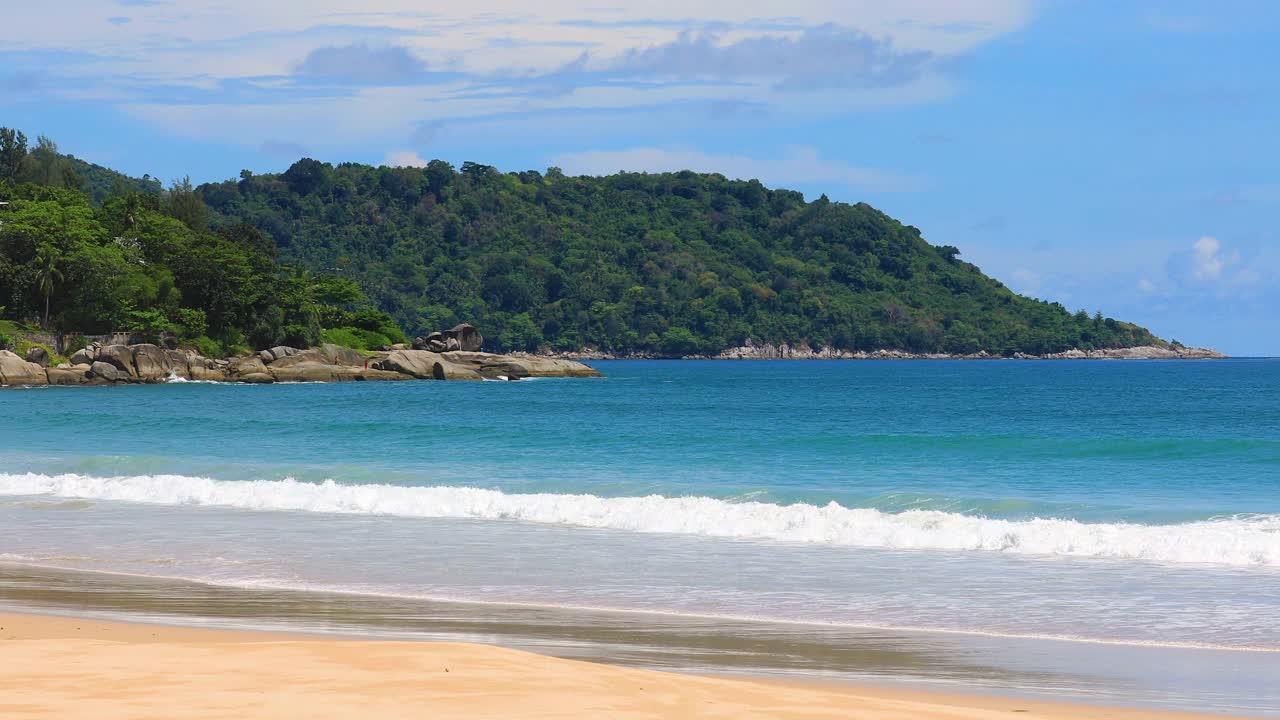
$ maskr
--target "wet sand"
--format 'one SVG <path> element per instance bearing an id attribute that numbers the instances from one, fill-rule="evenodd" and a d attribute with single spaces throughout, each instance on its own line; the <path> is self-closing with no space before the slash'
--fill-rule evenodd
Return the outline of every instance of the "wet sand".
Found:
<path id="1" fill-rule="evenodd" d="M 429 601 L 420 599 L 257 588 L 236 588 L 160 578 L 0 563 L 0 611 L 70 617 L 85 623 L 151 623 L 165 627 L 166 637 L 183 638 L 178 627 L 220 629 L 233 639 L 244 631 L 294 639 L 301 634 L 327 641 L 406 641 L 409 647 L 453 647 L 473 643 L 499 646 L 536 655 L 638 669 L 712 676 L 750 677 L 765 682 L 827 683 L 823 687 L 897 688 L 906 692 L 951 693 L 1012 698 L 1019 707 L 1033 701 L 1267 717 L 1280 716 L 1280 697 L 1273 681 L 1280 662 L 1280 654 L 1177 649 L 828 626 L 794 625 L 691 616 Z M 6 638 L 22 625 L 10 625 Z"/>
<path id="2" fill-rule="evenodd" d="M 905 720 L 909 718 L 984 720 L 1010 716 L 1063 720 L 1090 718 L 1150 720 L 1212 716 L 939 694 L 909 690 L 867 689 L 853 686 L 702 677 L 554 658 L 522 651 L 475 644 L 338 639 L 291 634 L 185 628 L 24 614 L 0 614 L 0 716 L 17 720 L 31 718 L 303 718 L 410 717 L 455 718 L 736 718 Z"/>

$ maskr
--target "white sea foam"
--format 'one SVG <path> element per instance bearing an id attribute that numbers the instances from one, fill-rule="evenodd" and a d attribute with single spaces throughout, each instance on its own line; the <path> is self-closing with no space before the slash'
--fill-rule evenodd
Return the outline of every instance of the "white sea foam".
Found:
<path id="1" fill-rule="evenodd" d="M 832 502 L 824 506 L 730 501 L 705 497 L 635 497 L 611 498 L 574 494 L 512 494 L 468 487 L 412 487 L 301 482 L 294 480 L 227 481 L 176 475 L 100 477 L 71 474 L 51 475 L 31 474 L 0 474 L 0 495 L 36 495 L 168 505 L 218 506 L 251 510 L 390 515 L 407 517 L 506 520 L 650 533 L 663 533 L 874 548 L 988 551 L 1020 554 L 1145 560 L 1150 562 L 1280 567 L 1280 514 L 1227 518 L 1170 525 L 1115 523 L 1085 523 L 1068 519 L 1005 520 L 938 511 L 915 510 L 893 513 L 867 508 L 847 508 Z"/>

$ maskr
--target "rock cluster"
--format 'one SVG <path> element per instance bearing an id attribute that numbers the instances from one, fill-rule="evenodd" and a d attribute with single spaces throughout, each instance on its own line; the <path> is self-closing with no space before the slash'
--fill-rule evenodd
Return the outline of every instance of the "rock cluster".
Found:
<path id="1" fill-rule="evenodd" d="M 454 380 L 516 380 L 533 377 L 597 377 L 600 373 L 581 363 L 543 358 L 512 357 L 476 352 L 451 351 L 442 353 L 405 349 L 367 355 L 351 349 L 327 344 L 311 349 L 276 347 L 248 356 L 225 359 L 209 359 L 189 350 L 173 350 L 150 344 L 100 346 L 95 344 L 74 353 L 69 362 L 50 369 L 46 352 L 43 365 L 38 354 L 29 352 L 27 360 L 9 351 L 0 351 L 0 385 L 95 385 L 122 383 L 156 383 L 182 380 L 250 383 L 367 381 L 425 379 Z"/>
<path id="2" fill-rule="evenodd" d="M 769 344 L 757 345 L 748 340 L 744 346 L 728 349 L 715 356 L 716 359 L 790 359 L 813 360 L 843 359 L 848 360 L 881 359 L 985 359 L 995 357 L 984 351 L 969 355 L 931 354 L 920 354 L 897 350 L 853 351 L 837 349 L 825 346 L 816 350 L 804 343 L 793 346 L 786 343 L 776 346 Z"/>
<path id="3" fill-rule="evenodd" d="M 412 349 L 428 351 L 440 353 L 457 351 L 466 352 L 480 352 L 483 344 L 483 337 L 478 329 L 469 324 L 462 323 L 449 330 L 432 333 L 428 335 L 416 338 L 412 344 Z"/>
<path id="4" fill-rule="evenodd" d="M 1048 359 L 1222 359 L 1228 356 L 1208 348 L 1192 348 L 1181 346 L 1162 347 L 1156 346 L 1141 346 L 1129 348 L 1107 349 L 1086 351 L 1074 349 L 1041 357 Z M 1034 357 L 1022 355 L 1017 357 Z"/>
<path id="5" fill-rule="evenodd" d="M 536 377 L 600 377 L 599 372 L 579 362 L 541 357 L 496 355 L 487 353 L 458 351 L 441 353 L 412 349 L 392 351 L 382 358 L 372 363 L 371 367 L 421 379 L 452 380 L 517 380 Z"/>
<path id="6" fill-rule="evenodd" d="M 924 354 L 895 350 L 856 351 L 838 350 L 828 347 L 815 350 L 805 343 L 792 347 L 785 343 L 779 346 L 769 344 L 755 345 L 749 341 L 744 346 L 727 350 L 717 355 L 716 359 L 991 359 L 1000 357 L 983 351 L 968 355 L 945 354 Z M 1228 356 L 1206 348 L 1143 346 L 1139 347 L 1085 351 L 1077 349 L 1045 355 L 1013 354 L 1013 359 L 1220 359 Z"/>

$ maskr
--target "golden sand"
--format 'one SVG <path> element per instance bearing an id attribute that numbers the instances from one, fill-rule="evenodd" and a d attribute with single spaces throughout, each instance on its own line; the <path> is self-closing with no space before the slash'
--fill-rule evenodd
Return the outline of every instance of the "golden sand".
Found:
<path id="1" fill-rule="evenodd" d="M 528 718 L 646 719 L 651 718 L 735 718 L 902 720 L 932 719 L 981 720 L 1000 718 L 1149 720 L 1191 718 L 1195 715 L 893 690 L 702 677 L 564 660 L 508 649 L 472 644 L 349 640 L 279 634 L 179 628 L 58 617 L 0 614 L 0 719 L 55 718 L 131 719 L 249 718 L 465 718 L 469 720 Z"/>

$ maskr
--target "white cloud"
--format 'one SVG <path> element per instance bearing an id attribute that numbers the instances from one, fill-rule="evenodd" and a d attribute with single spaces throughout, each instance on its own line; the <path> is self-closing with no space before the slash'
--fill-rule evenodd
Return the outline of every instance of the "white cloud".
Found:
<path id="1" fill-rule="evenodd" d="M 405 48 L 397 46 L 374 48 L 362 43 L 342 46 L 327 46 L 313 49 L 296 69 L 298 74 L 326 79 L 375 84 L 385 82 L 402 81 L 424 71 L 425 65 Z"/>
<path id="2" fill-rule="evenodd" d="M 1189 249 L 1171 254 L 1165 264 L 1168 283 L 1159 285 L 1162 294 L 1172 296 L 1215 296 L 1221 298 L 1236 298 L 1254 295 L 1265 287 L 1268 268 L 1275 266 L 1255 251 L 1247 263 L 1238 249 L 1229 247 L 1215 236 L 1205 235 L 1194 241 Z"/>
<path id="3" fill-rule="evenodd" d="M 24 33 L 5 40 L 12 49 L 71 48 L 118 55 L 131 49 L 196 47 L 258 36 L 271 45 L 284 33 L 296 33 L 319 27 L 345 28 L 357 43 L 361 29 L 393 29 L 407 37 L 418 37 L 433 56 L 426 60 L 459 59 L 462 52 L 485 51 L 462 59 L 462 63 L 506 67 L 535 63 L 549 69 L 578 54 L 582 48 L 563 43 L 586 43 L 609 55 L 674 40 L 681 31 L 715 25 L 754 31 L 782 32 L 831 23 L 890 38 L 900 47 L 944 54 L 963 52 L 1029 22 L 1033 0 L 902 0 L 890 4 L 877 0 L 790 0 L 783 9 L 775 0 L 650 0 L 637 8 L 589 0 L 545 0 L 533 6 L 524 0 L 472 0 L 466 3 L 424 2 L 420 0 L 368 0 L 355 6 L 347 0 L 223 0 L 219 2 L 158 3 L 129 9 L 130 22 L 105 34 L 104 27 L 121 14 L 118 5 L 100 0 L 66 0 L 58 3 L 16 3 L 5 11 L 7 26 L 26 28 Z M 281 72 L 290 62 L 282 58 Z"/>
<path id="4" fill-rule="evenodd" d="M 637 8 L 590 0 L 546 0 L 533 6 L 523 0 L 473 0 L 467 3 L 373 0 L 354 6 L 345 0 L 230 0 L 129 6 L 129 23 L 112 26 L 121 6 L 99 0 L 66 0 L 60 3 L 18 3 L 6 9 L 5 24 L 25 31 L 4 42 L 10 57 L 30 52 L 32 68 L 44 76 L 42 101 L 78 99 L 109 104 L 186 136 L 242 144 L 280 136 L 320 149 L 337 142 L 325 119 L 335 113 L 352 142 L 403 143 L 424 120 L 477 119 L 542 111 L 632 110 L 642 113 L 662 104 L 753 104 L 777 115 L 812 117 L 934 101 L 950 94 L 954 86 L 933 60 L 945 61 L 1023 26 L 1030 18 L 1033 0 L 901 0 L 791 0 L 783 9 L 773 0 L 652 0 Z M 319 92 L 314 80 L 292 77 L 296 70 L 357 85 L 395 84 L 400 104 L 368 107 L 366 92 Z M 576 74 L 563 71 L 584 54 L 592 60 Z"/>
<path id="5" fill-rule="evenodd" d="M 417 152 L 410 150 L 389 151 L 382 164 L 392 167 L 406 167 L 419 168 L 424 167 L 428 164 L 428 160 L 422 158 Z"/>
<path id="6" fill-rule="evenodd" d="M 921 186 L 920 180 L 875 169 L 854 166 L 835 160 L 823 159 L 813 147 L 795 146 L 787 149 L 782 158 L 762 159 L 744 155 L 707 153 L 690 149 L 638 148 L 616 151 L 591 151 L 562 154 L 553 158 L 552 163 L 572 175 L 606 175 L 621 171 L 658 173 L 690 170 L 707 173 L 719 173 L 734 179 L 758 179 L 768 185 L 777 186 L 814 183 L 865 190 L 902 191 L 917 189 Z"/>
<path id="7" fill-rule="evenodd" d="M 1216 280 L 1221 276 L 1224 265 L 1224 258 L 1220 255 L 1221 247 L 1220 241 L 1211 236 L 1203 236 L 1194 243 L 1192 255 L 1193 261 L 1192 272 L 1197 279 L 1204 281 Z"/>

